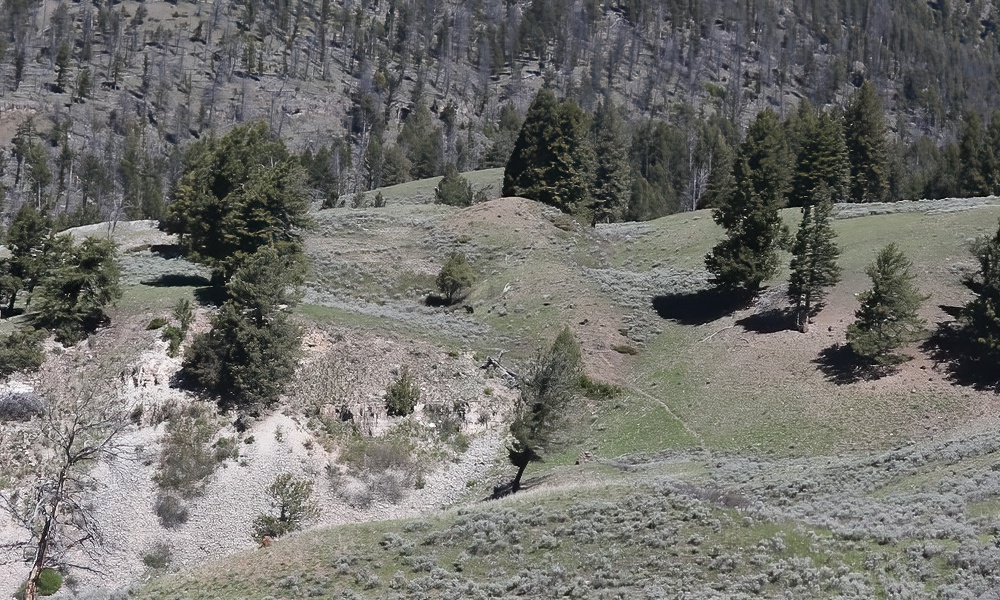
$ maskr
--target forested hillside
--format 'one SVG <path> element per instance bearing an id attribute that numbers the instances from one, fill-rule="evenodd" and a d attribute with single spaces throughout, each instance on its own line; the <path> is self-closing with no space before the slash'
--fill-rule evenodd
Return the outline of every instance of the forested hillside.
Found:
<path id="1" fill-rule="evenodd" d="M 991 2 L 853 1 L 832 3 L 803 0 L 734 2 L 686 0 L 460 2 L 397 0 L 366 2 L 322 0 L 176 2 L 5 0 L 0 43 L 0 163 L 7 216 L 27 201 L 53 209 L 66 225 L 121 218 L 160 217 L 180 168 L 184 144 L 244 121 L 262 119 L 300 155 L 316 198 L 332 205 L 363 190 L 443 173 L 449 163 L 462 170 L 504 166 L 513 147 L 525 112 L 544 81 L 562 98 L 575 100 L 589 119 L 607 95 L 623 116 L 633 182 L 628 218 L 646 218 L 699 206 L 713 171 L 740 141 L 743 129 L 763 107 L 788 117 L 802 99 L 839 111 L 865 80 L 872 82 L 883 107 L 897 173 L 954 173 L 969 145 L 953 144 L 963 127 L 983 138 L 998 90 L 997 8 Z M 960 193 L 956 181 L 898 181 L 891 190 L 895 198 Z"/>

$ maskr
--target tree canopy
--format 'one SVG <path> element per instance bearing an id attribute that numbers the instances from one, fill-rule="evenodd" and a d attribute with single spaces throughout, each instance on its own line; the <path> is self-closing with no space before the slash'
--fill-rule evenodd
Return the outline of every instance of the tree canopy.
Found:
<path id="1" fill-rule="evenodd" d="M 916 277 L 911 271 L 912 263 L 898 248 L 895 244 L 891 243 L 879 252 L 875 260 L 866 270 L 872 282 L 871 288 L 859 295 L 860 306 L 855 314 L 855 321 L 847 328 L 847 340 L 854 353 L 881 366 L 890 366 L 904 361 L 908 358 L 895 352 L 902 346 L 919 338 L 923 328 L 923 322 L 917 317 L 917 311 L 924 299 L 913 283 Z"/>
<path id="2" fill-rule="evenodd" d="M 120 271 L 115 244 L 109 240 L 89 237 L 77 246 L 67 234 L 52 239 L 51 247 L 47 252 L 47 267 L 37 294 L 40 298 L 35 307 L 35 326 L 54 331 L 58 340 L 66 344 L 76 343 L 109 319 L 105 310 L 122 296 L 119 284 Z"/>
<path id="3" fill-rule="evenodd" d="M 976 350 L 973 354 L 989 364 L 989 368 L 996 369 L 1000 362 L 1000 224 L 995 235 L 978 240 L 973 249 L 973 254 L 979 265 L 977 271 L 963 280 L 964 285 L 973 292 L 974 296 L 962 309 L 961 320 L 964 333 L 968 340 Z"/>
<path id="4" fill-rule="evenodd" d="M 456 295 L 463 289 L 471 287 L 475 281 L 475 273 L 464 254 L 460 252 L 453 252 L 437 276 L 436 283 L 439 291 L 444 294 L 448 302 L 452 303 Z"/>
<path id="5" fill-rule="evenodd" d="M 160 225 L 162 230 L 180 235 L 181 244 L 190 259 L 210 265 L 224 281 L 229 278 L 243 259 L 265 245 L 271 245 L 283 252 L 297 252 L 299 244 L 295 229 L 306 225 L 307 197 L 303 187 L 304 173 L 297 160 L 289 155 L 282 142 L 271 140 L 266 123 L 258 122 L 234 128 L 222 138 L 210 138 L 193 144 L 185 155 L 183 171 L 173 190 L 173 201 Z"/>
<path id="6" fill-rule="evenodd" d="M 590 190 L 590 175 L 592 171 L 593 149 L 589 141 L 589 117 L 574 100 L 559 101 L 552 90 L 546 87 L 541 89 L 529 109 L 504 173 L 503 196 L 521 196 L 548 204 L 568 213 L 575 214 L 589 208 Z"/>
<path id="7" fill-rule="evenodd" d="M 866 81 L 861 87 L 848 107 L 844 116 L 846 145 L 850 159 L 850 187 L 851 197 L 854 202 L 881 202 L 889 199 L 888 134 L 882 104 L 871 81 Z"/>
<path id="8" fill-rule="evenodd" d="M 724 203 L 713 211 L 713 219 L 726 230 L 727 236 L 715 246 L 706 257 L 706 267 L 712 275 L 712 283 L 722 289 L 750 294 L 756 293 L 762 283 L 774 275 L 778 266 L 778 249 L 783 245 L 787 232 L 777 211 L 782 206 L 789 178 L 785 138 L 775 113 L 766 109 L 759 115 L 748 131 L 747 138 L 740 147 L 733 170 L 734 190 L 724 199 Z"/>
<path id="9" fill-rule="evenodd" d="M 826 295 L 826 289 L 840 281 L 840 268 L 837 263 L 840 251 L 835 242 L 835 234 L 830 224 L 830 215 L 832 208 L 828 190 L 823 186 L 817 194 L 817 199 L 802 208 L 802 219 L 792 249 L 791 271 L 788 288 L 788 296 L 794 302 L 797 312 L 797 326 L 803 332 L 807 330 L 808 319 Z"/>

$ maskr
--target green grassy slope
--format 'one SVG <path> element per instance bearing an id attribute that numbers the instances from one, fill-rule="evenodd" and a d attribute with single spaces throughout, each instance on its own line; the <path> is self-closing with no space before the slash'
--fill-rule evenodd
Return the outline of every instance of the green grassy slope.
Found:
<path id="1" fill-rule="evenodd" d="M 984 590 L 994 555 L 992 520 L 999 513 L 1000 477 L 994 477 L 1000 438 L 991 434 L 994 393 L 957 385 L 917 345 L 908 350 L 915 358 L 886 378 L 846 383 L 823 357 L 838 348 L 867 279 L 863 270 L 879 248 L 894 240 L 915 262 L 929 327 L 949 317 L 938 305 L 955 306 L 966 298 L 959 277 L 971 265 L 967 245 L 975 236 L 995 231 L 1000 205 L 991 200 L 867 207 L 865 216 L 845 207 L 836 222 L 845 274 L 807 335 L 789 329 L 780 276 L 751 307 L 713 315 L 689 296 L 705 282 L 701 259 L 721 233 L 707 212 L 680 214 L 649 223 L 586 227 L 529 201 L 498 200 L 461 210 L 427 204 L 435 181 L 406 184 L 409 198 L 381 209 L 320 211 L 305 244 L 315 264 L 312 281 L 299 315 L 309 322 L 410 337 L 444 348 L 488 354 L 508 350 L 505 361 L 517 368 L 563 324 L 570 324 L 581 341 L 590 376 L 622 385 L 626 393 L 614 399 L 584 400 L 567 419 L 561 447 L 528 472 L 528 492 L 504 501 L 470 506 L 421 520 L 373 523 L 304 533 L 263 549 L 150 582 L 139 598 L 474 597 L 671 597 L 683 593 L 695 598 L 777 597 L 922 598 L 944 585 L 959 595 Z M 480 277 L 465 302 L 474 312 L 422 306 L 440 264 L 451 250 L 465 251 Z M 471 499 L 486 496 L 493 482 L 477 482 L 468 491 Z M 581 451 L 591 451 L 598 463 L 572 466 Z M 485 186 L 497 173 L 476 174 Z M 798 213 L 789 210 L 784 217 L 794 227 Z"/>

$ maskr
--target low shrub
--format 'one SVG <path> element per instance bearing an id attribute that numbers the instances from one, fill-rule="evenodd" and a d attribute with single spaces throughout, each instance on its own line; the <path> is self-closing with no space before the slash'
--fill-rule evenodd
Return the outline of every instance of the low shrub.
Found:
<path id="1" fill-rule="evenodd" d="M 58 592 L 62 585 L 63 580 L 61 574 L 55 569 L 47 567 L 40 570 L 37 588 L 39 596 L 50 596 Z M 23 582 L 13 596 L 14 600 L 24 600 L 27 586 L 27 582 Z"/>
<path id="2" fill-rule="evenodd" d="M 162 526 L 169 529 L 177 527 L 187 522 L 189 515 L 188 509 L 185 503 L 178 497 L 172 494 L 160 492 L 157 496 L 154 502 L 154 511 L 158 518 Z"/>
<path id="3" fill-rule="evenodd" d="M 29 392 L 19 392 L 7 390 L 0 393 L 0 421 L 24 421 L 43 414 L 45 409 L 44 403 L 40 397 L 33 393 Z"/>
<path id="4" fill-rule="evenodd" d="M 387 411 L 390 416 L 407 416 L 413 412 L 420 397 L 420 390 L 411 374 L 407 366 L 403 366 L 397 379 L 387 388 L 385 399 Z"/>
<path id="5" fill-rule="evenodd" d="M 612 346 L 612 350 L 621 354 L 628 355 L 637 355 L 639 351 L 635 347 L 625 344 L 627 345 L 616 345 Z"/>
<path id="6" fill-rule="evenodd" d="M 148 323 L 146 329 L 149 330 L 156 330 L 161 328 L 165 326 L 168 322 L 166 318 L 160 317 L 155 317 Z"/>
<path id="7" fill-rule="evenodd" d="M 142 559 L 144 564 L 151 569 L 164 569 L 169 566 L 172 558 L 172 553 L 169 545 L 163 542 L 157 542 Z"/>
<path id="8" fill-rule="evenodd" d="M 158 468 L 153 480 L 164 490 L 173 490 L 188 498 L 201 492 L 204 480 L 213 474 L 220 458 L 211 444 L 216 430 L 209 418 L 208 410 L 193 404 L 186 411 L 173 415 L 168 422 Z"/>
<path id="9" fill-rule="evenodd" d="M 624 391 L 622 387 L 593 379 L 583 373 L 579 380 L 579 385 L 584 394 L 593 399 L 611 399 L 622 395 Z"/>
<path id="10" fill-rule="evenodd" d="M 179 327 L 171 325 L 164 328 L 160 338 L 168 342 L 168 347 L 167 354 L 171 357 L 176 357 L 178 353 L 185 336 L 184 331 Z"/>
<path id="11" fill-rule="evenodd" d="M 213 443 L 214 455 L 216 461 L 221 463 L 229 459 L 235 460 L 239 457 L 239 452 L 236 438 L 232 437 L 221 437 Z"/>
<path id="12" fill-rule="evenodd" d="M 38 370 L 44 361 L 45 355 L 41 343 L 45 333 L 30 328 L 15 332 L 0 341 L 0 377 L 7 377 L 16 372 L 33 372 Z"/>

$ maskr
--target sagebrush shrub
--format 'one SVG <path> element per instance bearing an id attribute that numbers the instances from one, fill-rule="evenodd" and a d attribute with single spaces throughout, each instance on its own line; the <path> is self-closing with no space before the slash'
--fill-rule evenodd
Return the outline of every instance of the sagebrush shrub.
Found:
<path id="1" fill-rule="evenodd" d="M 23 421 L 44 414 L 45 406 L 41 398 L 33 393 L 27 392 L 18 392 L 7 390 L 0 394 L 0 421 Z"/>
<path id="2" fill-rule="evenodd" d="M 187 522 L 189 516 L 189 512 L 187 506 L 180 498 L 173 494 L 160 492 L 154 502 L 154 511 L 158 518 L 162 526 L 169 529 L 177 527 Z"/>
<path id="3" fill-rule="evenodd" d="M 390 416 L 405 416 L 412 413 L 420 398 L 420 390 L 416 383 L 407 366 L 403 366 L 397 379 L 387 389 L 385 399 L 387 411 Z"/>

